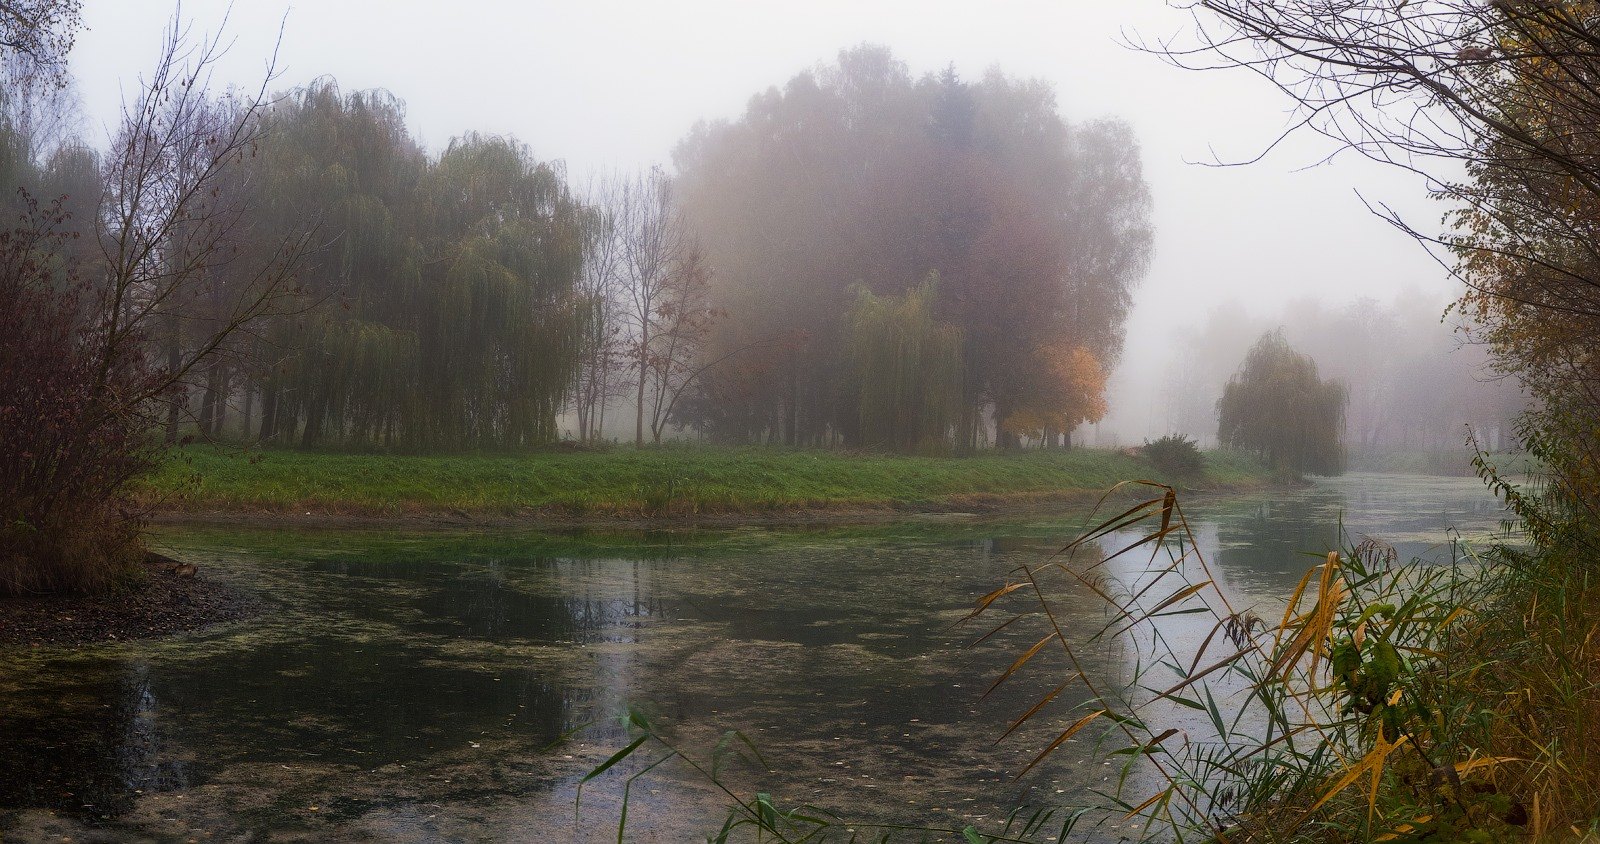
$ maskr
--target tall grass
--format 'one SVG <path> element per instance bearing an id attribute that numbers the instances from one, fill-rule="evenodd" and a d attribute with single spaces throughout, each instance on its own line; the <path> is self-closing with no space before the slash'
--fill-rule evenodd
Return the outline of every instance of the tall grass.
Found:
<path id="1" fill-rule="evenodd" d="M 1023 726 L 1055 723 L 1019 776 L 1074 741 L 1119 764 L 1095 809 L 1020 810 L 994 830 L 849 825 L 818 807 L 777 808 L 766 795 L 737 799 L 718 841 L 744 826 L 776 841 L 885 840 L 940 834 L 974 842 L 1065 840 L 1095 823 L 1137 821 L 1138 834 L 1153 839 L 1269 842 L 1562 840 L 1600 831 L 1600 654 L 1600 585 L 1591 574 L 1593 545 L 1544 535 L 1530 550 L 1508 540 L 1479 554 L 1459 546 L 1450 566 L 1398 560 L 1394 548 L 1367 537 L 1319 558 L 1280 607 L 1242 607 L 1201 554 L 1176 489 L 1144 480 L 1120 487 L 1148 493 L 1092 528 L 1048 560 L 1018 568 L 1005 583 L 979 600 L 968 621 L 991 621 L 978 635 L 1035 631 L 1010 664 L 996 667 L 995 687 L 1044 670 L 1053 689 L 1016 714 L 1000 739 L 1040 734 Z M 1066 622 L 1054 600 L 1063 584 L 1098 595 L 1106 611 L 1097 626 Z M 1085 654 L 1112 642 L 1122 649 L 1125 672 L 1111 677 Z M 654 744 L 677 760 L 686 756 L 647 727 L 616 760 Z M 714 759 L 699 769 L 726 789 Z M 1514 502 L 1521 493 L 1508 485 L 1499 490 Z"/>
<path id="2" fill-rule="evenodd" d="M 1044 635 L 1000 675 L 1002 682 L 1026 669 L 1040 651 L 1058 648 L 1075 668 L 1066 681 L 1088 690 L 1089 703 L 1075 713 L 1052 712 L 1060 688 L 1021 715 L 1014 726 L 1049 714 L 1069 725 L 1039 751 L 1035 764 L 1082 730 L 1098 730 L 1111 758 L 1124 757 L 1122 772 L 1106 803 L 1127 818 L 1143 818 L 1148 835 L 1233 841 L 1413 840 L 1426 841 L 1560 840 L 1600 834 L 1600 584 L 1594 576 L 1594 525 L 1500 480 L 1483 464 L 1487 477 L 1537 537 L 1527 548 L 1507 539 L 1475 557 L 1464 548 L 1451 566 L 1397 561 L 1393 549 L 1369 538 L 1329 554 L 1308 571 L 1280 613 L 1265 618 L 1238 607 L 1201 556 L 1174 490 L 1157 484 L 1139 484 L 1155 493 L 1088 531 L 1078 543 L 1102 540 L 1117 551 L 1086 565 L 1067 559 L 1021 568 L 1014 579 L 979 601 L 974 618 L 1009 610 L 996 628 L 1033 622 Z M 1062 577 L 1098 593 L 1110 611 L 1097 633 L 1075 639 L 1056 619 L 1046 580 Z M 1079 667 L 1078 651 L 1109 635 L 1135 640 L 1136 662 L 1128 678 L 1094 677 Z M 1206 633 L 1194 647 L 1168 635 L 1177 616 Z M 1118 558 L 1138 554 L 1141 565 L 1118 567 Z"/>

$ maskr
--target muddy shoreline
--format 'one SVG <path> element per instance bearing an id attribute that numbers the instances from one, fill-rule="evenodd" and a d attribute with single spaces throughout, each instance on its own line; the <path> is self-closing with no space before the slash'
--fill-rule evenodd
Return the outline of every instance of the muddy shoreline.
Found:
<path id="1" fill-rule="evenodd" d="M 151 553 L 134 582 L 98 594 L 54 593 L 0 599 L 0 648 L 60 646 L 72 647 L 164 637 L 192 632 L 225 623 L 246 620 L 260 614 L 266 606 L 258 597 L 201 569 Z"/>

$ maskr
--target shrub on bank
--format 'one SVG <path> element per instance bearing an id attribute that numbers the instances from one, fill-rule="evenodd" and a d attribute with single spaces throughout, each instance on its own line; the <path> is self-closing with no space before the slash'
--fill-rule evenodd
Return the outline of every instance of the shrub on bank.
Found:
<path id="1" fill-rule="evenodd" d="M 1168 476 L 1176 478 L 1188 478 L 1198 475 L 1203 471 L 1205 464 L 1204 457 L 1195 440 L 1182 435 L 1173 434 L 1161 437 L 1154 441 L 1146 440 L 1142 449 L 1144 455 L 1158 471 Z"/>
<path id="2" fill-rule="evenodd" d="M 123 342 L 110 349 L 97 319 L 94 294 L 60 266 L 68 236 L 58 230 L 66 215 L 54 210 L 39 212 L 26 224 L 0 235 L 0 443 L 0 594 L 94 589 L 117 579 L 142 557 L 139 522 L 125 494 L 130 482 L 155 468 L 161 451 L 146 436 L 146 420 L 120 400 L 117 387 L 145 391 L 154 375 L 137 342 Z"/>

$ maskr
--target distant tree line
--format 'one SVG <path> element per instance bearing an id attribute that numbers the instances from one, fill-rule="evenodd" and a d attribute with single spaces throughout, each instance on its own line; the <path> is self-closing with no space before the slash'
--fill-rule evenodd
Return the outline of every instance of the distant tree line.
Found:
<path id="1" fill-rule="evenodd" d="M 1254 340 L 1278 328 L 1291 346 L 1314 360 L 1323 376 L 1344 382 L 1349 392 L 1343 436 L 1351 455 L 1372 455 L 1402 451 L 1460 451 L 1470 432 L 1485 449 L 1512 448 L 1514 420 L 1527 403 L 1515 379 L 1498 376 L 1490 364 L 1489 349 L 1452 321 L 1441 321 L 1444 300 L 1412 295 L 1385 303 L 1366 298 L 1336 308 L 1311 300 L 1296 301 L 1275 314 L 1253 314 L 1237 303 L 1223 304 L 1179 335 L 1160 393 L 1165 406 L 1158 408 L 1170 430 L 1203 434 L 1217 429 L 1217 401 Z"/>
<path id="2" fill-rule="evenodd" d="M 245 108 L 229 95 L 196 93 L 195 109 L 251 142 L 206 187 L 238 210 L 236 260 L 206 265 L 203 293 L 156 308 L 143 339 L 153 360 L 170 369 L 194 359 L 165 399 L 157 427 L 169 443 L 191 435 L 297 446 L 407 450 L 514 449 L 549 443 L 566 434 L 587 442 L 626 429 L 640 445 L 686 428 L 722 441 L 828 445 L 942 453 L 1033 440 L 1068 446 L 1072 429 L 1105 413 L 1104 383 L 1119 354 L 1130 292 L 1148 264 L 1149 202 L 1132 133 L 1120 122 L 1070 125 L 1059 116 L 1050 86 L 991 73 L 972 83 L 949 71 L 916 78 L 884 49 L 863 46 L 754 99 L 741 119 L 699 126 L 678 150 L 676 176 L 660 168 L 602 177 L 575 189 L 563 169 L 514 139 L 468 132 L 431 155 L 407 128 L 403 102 L 384 91 L 344 91 L 328 77 Z M 39 197 L 64 197 L 70 221 L 85 235 L 105 221 L 113 185 L 100 154 L 38 117 L 58 112 L 43 87 L 9 96 L 0 133 L 0 178 Z M 273 246 L 288 240 L 306 247 L 290 278 L 293 302 L 255 314 L 223 343 L 209 348 Z M 170 251 L 144 256 L 147 265 L 183 266 L 192 256 Z"/>

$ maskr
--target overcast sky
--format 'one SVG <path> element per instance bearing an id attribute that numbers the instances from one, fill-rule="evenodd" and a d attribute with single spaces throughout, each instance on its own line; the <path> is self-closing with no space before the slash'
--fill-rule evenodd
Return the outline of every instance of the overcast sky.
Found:
<path id="1" fill-rule="evenodd" d="M 737 117 L 750 96 L 863 41 L 884 44 L 918 73 L 954 66 L 969 79 L 996 65 L 1010 75 L 1044 78 L 1055 85 L 1063 115 L 1070 121 L 1116 115 L 1135 127 L 1155 201 L 1156 255 L 1129 326 L 1128 348 L 1112 399 L 1116 423 L 1134 440 L 1157 421 L 1147 405 L 1173 330 L 1228 301 L 1266 315 L 1294 298 L 1315 297 L 1335 304 L 1366 296 L 1386 301 L 1407 290 L 1447 300 L 1454 289 L 1444 273 L 1416 244 L 1369 214 L 1358 195 L 1395 204 L 1421 225 L 1435 224 L 1443 210 L 1426 198 L 1419 180 L 1348 155 L 1309 169 L 1332 149 L 1310 135 L 1247 167 L 1215 168 L 1192 162 L 1251 158 L 1287 124 L 1289 102 L 1250 74 L 1185 72 L 1120 44 L 1130 36 L 1154 40 L 1181 32 L 1188 17 L 1160 0 L 1094 0 L 943 2 L 932 0 L 781 3 L 762 0 L 599 2 L 419 2 L 415 0 L 235 0 L 226 33 L 234 44 L 219 73 L 225 81 L 256 85 L 283 23 L 279 89 L 331 74 L 347 89 L 386 88 L 406 102 L 413 129 L 434 151 L 467 129 L 515 135 L 543 158 L 565 160 L 576 180 L 597 169 L 668 163 L 674 145 L 698 119 Z M 142 70 L 152 65 L 174 8 L 170 0 L 85 0 L 84 24 L 72 61 L 91 133 L 102 142 Z M 229 4 L 220 0 L 187 0 L 181 11 L 199 33 L 217 31 Z"/>

